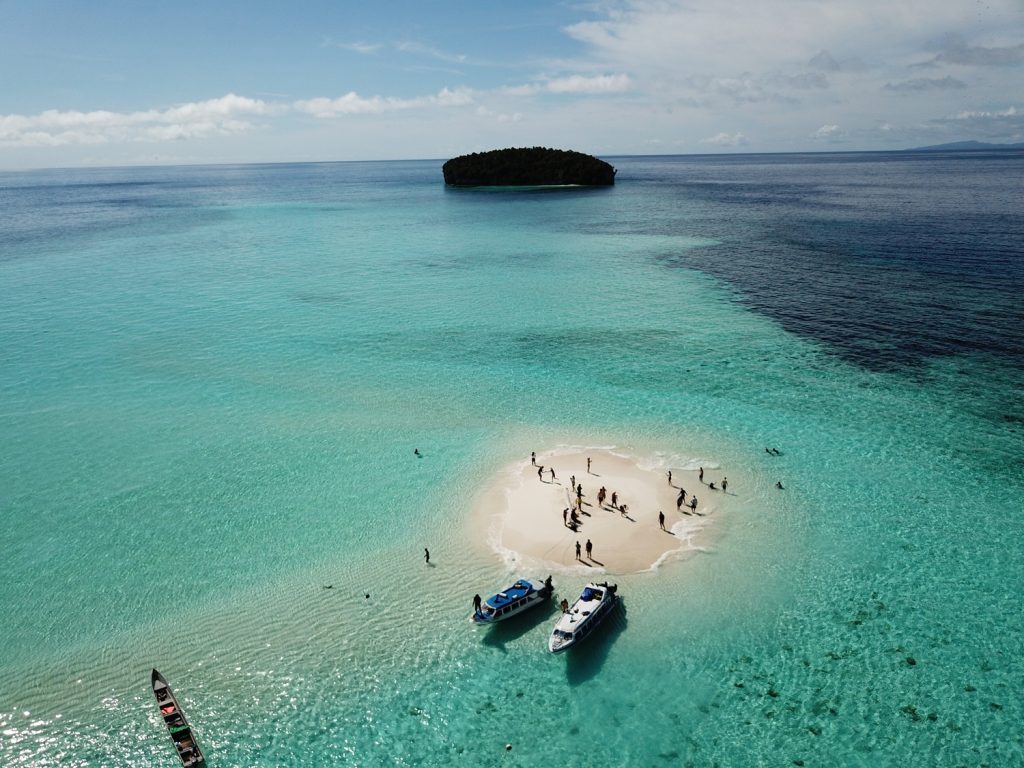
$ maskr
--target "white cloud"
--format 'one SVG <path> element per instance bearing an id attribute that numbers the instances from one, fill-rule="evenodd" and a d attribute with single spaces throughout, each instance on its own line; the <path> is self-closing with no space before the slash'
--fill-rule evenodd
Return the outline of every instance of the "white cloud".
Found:
<path id="1" fill-rule="evenodd" d="M 628 74 L 616 74 L 591 76 L 573 75 L 549 78 L 535 82 L 512 86 L 507 86 L 497 89 L 499 93 L 511 96 L 530 96 L 543 93 L 558 94 L 572 94 L 595 95 L 621 93 L 630 90 L 632 82 Z"/>
<path id="2" fill-rule="evenodd" d="M 1024 111 L 1012 105 L 1004 109 L 986 110 L 962 110 L 953 114 L 931 120 L 929 124 L 951 139 L 967 138 L 1000 142 L 1024 142 Z"/>
<path id="3" fill-rule="evenodd" d="M 548 92 L 559 94 L 574 93 L 587 94 L 620 93 L 628 90 L 631 83 L 629 77 L 624 74 L 589 76 L 575 75 L 548 80 L 544 87 Z"/>
<path id="4" fill-rule="evenodd" d="M 154 109 L 134 112 L 117 112 L 98 110 L 88 112 L 48 110 L 35 115 L 0 115 L 0 145 L 41 146 L 57 146 L 73 144 L 99 144 L 116 141 L 123 142 L 162 141 L 232 134 L 247 130 L 251 125 L 241 116 L 260 116 L 272 114 L 277 109 L 261 100 L 228 94 L 220 98 L 187 103 L 163 110 Z"/>
<path id="5" fill-rule="evenodd" d="M 749 144 L 749 139 L 741 132 L 730 134 L 721 131 L 720 133 L 700 141 L 701 144 L 713 145 L 715 146 L 730 147 L 743 146 Z"/>
<path id="6" fill-rule="evenodd" d="M 1019 32 L 1007 34 L 1007 24 L 1019 16 L 1019 0 L 987 0 L 983 16 L 971 2 L 939 0 L 859 0 L 855 4 L 798 0 L 605 0 L 592 6 L 592 19 L 569 25 L 564 31 L 584 47 L 577 59 L 558 62 L 563 69 L 584 72 L 629 72 L 632 110 L 653 130 L 666 131 L 679 119 L 709 135 L 723 119 L 758 139 L 758 148 L 797 149 L 807 144 L 806 124 L 839 123 L 844 130 L 827 136 L 815 134 L 815 139 L 850 139 L 878 123 L 880 106 L 903 123 L 923 125 L 938 98 L 955 99 L 952 104 L 974 110 L 1010 89 L 1024 87 L 1017 59 L 1024 59 Z M 930 79 L 911 77 L 914 61 L 939 58 L 929 41 L 944 40 L 938 52 L 944 65 L 987 64 L 984 72 L 975 67 L 968 88 L 942 70 Z M 922 99 L 880 100 L 888 82 L 888 92 L 924 92 Z M 948 38 L 948 30 L 962 30 L 963 38 Z"/>
<path id="7" fill-rule="evenodd" d="M 815 141 L 830 143 L 843 143 L 847 138 L 847 133 L 838 124 L 824 124 L 811 134 L 810 138 Z"/>
<path id="8" fill-rule="evenodd" d="M 388 112 L 434 106 L 443 107 L 452 107 L 463 106 L 473 103 L 472 93 L 467 89 L 452 90 L 444 88 L 435 95 L 408 98 L 386 97 L 380 96 L 362 97 L 353 90 L 340 97 L 334 98 L 321 97 L 293 102 L 294 110 L 321 118 L 327 118 L 348 115 L 380 114 Z"/>
<path id="9" fill-rule="evenodd" d="M 1019 112 L 1014 105 L 1004 110 L 998 111 L 961 111 L 952 116 L 950 119 L 967 120 L 982 118 L 1001 118 L 1018 116 Z"/>

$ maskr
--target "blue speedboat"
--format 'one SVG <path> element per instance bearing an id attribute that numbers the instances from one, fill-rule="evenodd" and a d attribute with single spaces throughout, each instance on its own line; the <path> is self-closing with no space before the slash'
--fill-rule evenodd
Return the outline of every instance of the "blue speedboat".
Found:
<path id="1" fill-rule="evenodd" d="M 490 624 L 513 616 L 550 598 L 553 591 L 550 575 L 543 583 L 520 578 L 511 586 L 485 600 L 480 600 L 478 595 L 474 599 L 474 612 L 471 617 L 472 621 L 478 624 Z"/>

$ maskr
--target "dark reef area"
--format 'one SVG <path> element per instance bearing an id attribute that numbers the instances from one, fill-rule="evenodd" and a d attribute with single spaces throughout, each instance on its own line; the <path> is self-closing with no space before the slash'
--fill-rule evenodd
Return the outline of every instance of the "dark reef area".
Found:
<path id="1" fill-rule="evenodd" d="M 616 170 L 606 162 L 579 152 L 536 147 L 532 148 L 508 148 L 460 156 L 449 160 L 442 166 L 446 185 L 459 186 L 526 186 L 571 185 L 605 186 L 614 184 Z"/>

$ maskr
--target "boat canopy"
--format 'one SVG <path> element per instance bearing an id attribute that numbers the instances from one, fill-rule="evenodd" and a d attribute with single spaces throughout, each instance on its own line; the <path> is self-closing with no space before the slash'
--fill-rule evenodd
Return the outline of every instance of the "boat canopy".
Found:
<path id="1" fill-rule="evenodd" d="M 489 598 L 486 603 L 494 609 L 499 609 L 521 599 L 534 591 L 533 585 L 520 579 L 513 586 Z"/>

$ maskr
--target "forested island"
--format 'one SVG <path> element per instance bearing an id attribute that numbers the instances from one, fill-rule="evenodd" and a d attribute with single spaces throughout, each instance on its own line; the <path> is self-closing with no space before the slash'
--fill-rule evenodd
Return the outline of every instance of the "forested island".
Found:
<path id="1" fill-rule="evenodd" d="M 605 186 L 614 184 L 616 170 L 608 163 L 592 156 L 574 151 L 536 147 L 532 148 L 509 148 L 465 155 L 448 160 L 442 167 L 445 183 L 454 186 L 532 186 L 565 185 Z"/>

